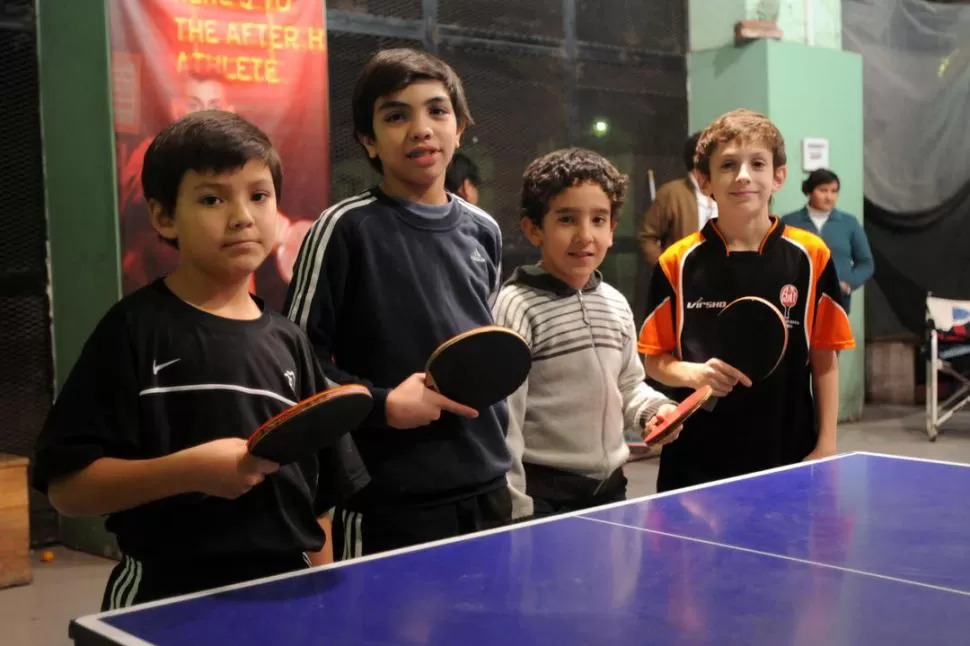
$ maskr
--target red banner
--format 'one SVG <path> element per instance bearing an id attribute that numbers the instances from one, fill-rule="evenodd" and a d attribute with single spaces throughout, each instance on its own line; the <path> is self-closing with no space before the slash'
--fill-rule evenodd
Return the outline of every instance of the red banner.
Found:
<path id="1" fill-rule="evenodd" d="M 283 197 L 280 202 L 281 242 L 255 276 L 253 290 L 277 310 L 281 305 L 300 243 L 312 220 L 329 202 L 329 144 L 327 60 L 324 0 L 109 0 L 114 114 L 118 165 L 123 289 L 125 295 L 174 269 L 177 253 L 159 240 L 151 227 L 139 177 L 145 152 L 154 135 L 172 121 L 191 111 L 215 108 L 233 111 L 253 122 L 270 136 L 282 156 L 285 172 Z"/>

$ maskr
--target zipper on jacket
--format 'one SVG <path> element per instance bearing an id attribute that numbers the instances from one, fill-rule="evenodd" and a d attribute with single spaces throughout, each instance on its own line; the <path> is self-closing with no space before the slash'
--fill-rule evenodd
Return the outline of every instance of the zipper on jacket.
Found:
<path id="1" fill-rule="evenodd" d="M 577 297 L 580 304 L 584 322 L 589 333 L 593 351 L 601 370 L 603 389 L 603 409 L 601 421 L 601 445 L 603 452 L 603 464 L 608 466 L 609 460 L 609 455 L 606 443 L 606 433 L 607 411 L 609 392 L 607 384 L 607 372 L 598 351 L 593 327 L 581 290 L 577 292 Z M 598 494 L 601 488 L 606 482 L 612 474 L 608 474 L 599 483 L 593 494 L 594 496 Z"/>

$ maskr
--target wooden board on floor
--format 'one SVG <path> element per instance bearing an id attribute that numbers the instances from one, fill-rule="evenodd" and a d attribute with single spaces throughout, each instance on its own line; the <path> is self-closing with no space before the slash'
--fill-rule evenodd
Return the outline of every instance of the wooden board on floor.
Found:
<path id="1" fill-rule="evenodd" d="M 29 523 L 27 458 L 18 456 L 0 453 L 0 588 L 28 584 L 33 580 L 29 555 Z"/>

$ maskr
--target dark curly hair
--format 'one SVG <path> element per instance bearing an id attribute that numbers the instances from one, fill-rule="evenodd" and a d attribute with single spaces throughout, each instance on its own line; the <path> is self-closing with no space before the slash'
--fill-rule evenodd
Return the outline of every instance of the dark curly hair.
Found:
<path id="1" fill-rule="evenodd" d="M 520 214 L 522 218 L 528 217 L 535 225 L 541 227 L 544 215 L 548 212 L 550 202 L 562 191 L 582 183 L 591 182 L 599 185 L 611 201 L 611 219 L 617 219 L 625 198 L 629 178 L 616 169 L 605 157 L 591 150 L 580 148 L 567 148 L 554 151 L 535 159 L 527 168 L 524 174 L 520 203 Z"/>

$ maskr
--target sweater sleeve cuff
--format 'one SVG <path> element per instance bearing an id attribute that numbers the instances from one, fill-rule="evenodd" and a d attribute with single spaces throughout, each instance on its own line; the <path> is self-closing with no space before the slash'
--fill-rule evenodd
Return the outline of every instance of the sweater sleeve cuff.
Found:
<path id="1" fill-rule="evenodd" d="M 391 389 L 374 387 L 369 388 L 373 401 L 373 406 L 365 421 L 360 425 L 369 428 L 377 428 L 384 429 L 388 428 L 386 405 L 388 395 Z"/>
<path id="2" fill-rule="evenodd" d="M 639 430 L 645 428 L 649 420 L 658 412 L 659 408 L 667 404 L 676 406 L 678 402 L 665 398 L 650 401 L 644 404 L 637 416 L 638 426 Z"/>

